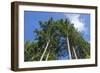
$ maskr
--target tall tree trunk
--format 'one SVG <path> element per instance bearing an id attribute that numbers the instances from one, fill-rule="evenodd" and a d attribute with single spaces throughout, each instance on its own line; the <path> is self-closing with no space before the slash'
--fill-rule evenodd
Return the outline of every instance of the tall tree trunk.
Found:
<path id="1" fill-rule="evenodd" d="M 47 54 L 46 59 L 47 62 L 50 52 L 50 50 Z"/>
<path id="2" fill-rule="evenodd" d="M 69 59 L 72 59 L 71 52 L 69 41 L 69 38 L 67 36 L 67 45 L 68 47 Z"/>
<path id="3" fill-rule="evenodd" d="M 76 52 L 74 47 L 72 47 L 74 53 L 75 59 L 78 59 Z"/>
<path id="4" fill-rule="evenodd" d="M 50 41 L 49 39 L 44 50 L 42 55 L 40 59 L 40 61 L 42 61 L 45 54 L 47 50 L 48 46 L 50 42 Z"/>

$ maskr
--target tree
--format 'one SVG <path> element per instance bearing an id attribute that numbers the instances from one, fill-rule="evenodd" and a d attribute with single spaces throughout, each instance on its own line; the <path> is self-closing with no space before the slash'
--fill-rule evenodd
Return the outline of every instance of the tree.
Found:
<path id="1" fill-rule="evenodd" d="M 39 61 L 39 60 L 41 61 L 56 60 L 59 56 L 60 55 L 59 52 L 61 53 L 61 50 L 66 50 L 66 54 L 68 50 L 69 58 L 70 59 L 76 59 L 89 58 L 90 56 L 90 44 L 86 41 L 85 40 L 80 33 L 80 31 L 79 33 L 75 27 L 74 28 L 74 24 L 73 24 L 67 19 L 52 20 L 54 19 L 52 18 L 48 19 L 50 20 L 45 21 L 41 21 L 39 22 L 40 28 L 41 29 L 36 29 L 36 30 L 32 32 L 35 33 L 36 33 L 36 37 L 34 41 L 30 42 L 31 41 L 26 41 L 25 44 L 25 61 Z"/>
<path id="2" fill-rule="evenodd" d="M 81 32 L 78 32 L 75 28 L 73 23 L 72 25 L 68 19 L 65 20 L 61 19 L 60 20 L 56 22 L 58 22 L 58 27 L 60 31 L 62 36 L 66 39 L 67 44 L 67 48 L 69 52 L 69 58 L 72 59 L 77 59 L 78 58 L 76 50 L 76 48 L 80 46 L 81 49 L 80 50 L 84 52 L 82 53 L 84 56 L 84 58 L 89 57 L 89 54 L 90 50 L 88 49 L 90 49 L 89 45 L 83 38 L 80 33 Z M 83 43 L 82 41 L 83 39 Z M 87 48 L 87 52 L 86 50 Z M 80 43 L 79 44 L 79 42 L 80 42 Z M 85 44 L 85 45 L 84 46 L 84 44 Z"/>
<path id="3" fill-rule="evenodd" d="M 38 48 L 37 43 L 38 42 L 33 42 L 27 41 L 26 40 L 25 44 L 24 48 L 25 46 L 24 53 L 25 55 L 24 60 L 27 61 L 35 61 L 40 59 L 40 53 L 41 55 L 40 48 Z M 38 53 L 37 54 L 37 52 L 38 52 Z"/>
<path id="4" fill-rule="evenodd" d="M 54 37 L 55 36 L 54 22 L 53 19 L 51 18 L 47 22 L 40 22 L 40 26 L 43 29 L 40 30 L 35 32 L 37 32 L 37 34 L 39 36 L 38 38 L 41 38 L 41 40 L 39 40 L 39 42 L 43 41 L 43 44 L 42 45 L 44 44 L 45 45 L 44 50 L 40 59 L 40 61 L 42 61 L 46 53 L 46 52 L 48 49 L 52 49 L 52 50 L 50 50 L 50 52 L 53 52 L 54 49 L 56 49 L 56 48 L 53 48 L 55 44 L 55 43 L 57 43 L 57 41 L 56 42 L 54 40 L 55 40 Z M 46 45 L 45 44 L 46 44 Z M 53 48 L 53 49 L 52 48 Z"/>
<path id="5" fill-rule="evenodd" d="M 72 59 L 71 51 L 70 46 L 69 39 L 68 35 L 69 37 L 69 31 L 68 33 L 69 27 L 69 23 L 70 23 L 66 18 L 65 22 L 63 19 L 59 19 L 61 20 L 58 20 L 58 27 L 60 31 L 60 34 L 63 35 L 61 36 L 65 38 L 68 51 L 69 55 L 69 59 Z"/>

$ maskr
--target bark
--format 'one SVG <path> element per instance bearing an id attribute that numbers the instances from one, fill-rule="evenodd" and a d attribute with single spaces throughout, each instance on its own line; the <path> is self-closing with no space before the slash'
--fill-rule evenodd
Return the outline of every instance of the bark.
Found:
<path id="1" fill-rule="evenodd" d="M 46 61 L 47 61 L 50 53 L 50 51 L 49 51 L 46 57 Z"/>
<path id="2" fill-rule="evenodd" d="M 42 55 L 40 59 L 40 61 L 42 61 L 45 54 L 49 45 L 50 41 L 50 39 L 47 43 Z"/>
<path id="3" fill-rule="evenodd" d="M 71 52 L 69 41 L 69 38 L 67 36 L 67 45 L 68 47 L 69 59 L 72 59 Z"/>
<path id="4" fill-rule="evenodd" d="M 76 52 L 74 47 L 72 47 L 74 53 L 75 59 L 78 59 Z"/>

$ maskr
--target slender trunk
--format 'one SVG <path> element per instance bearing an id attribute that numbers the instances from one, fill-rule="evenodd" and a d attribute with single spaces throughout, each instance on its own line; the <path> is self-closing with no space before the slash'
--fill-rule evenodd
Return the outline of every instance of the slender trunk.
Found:
<path id="1" fill-rule="evenodd" d="M 47 61 L 50 53 L 50 51 L 49 51 L 46 57 L 46 61 Z"/>
<path id="2" fill-rule="evenodd" d="M 68 47 L 69 59 L 72 59 L 70 47 L 69 40 L 68 36 L 67 38 L 67 45 Z"/>
<path id="3" fill-rule="evenodd" d="M 74 47 L 72 47 L 74 53 L 75 59 L 78 59 L 76 52 Z"/>
<path id="4" fill-rule="evenodd" d="M 48 46 L 50 42 L 50 39 L 47 43 L 42 55 L 40 59 L 40 61 L 42 61 L 45 54 L 47 50 Z"/>

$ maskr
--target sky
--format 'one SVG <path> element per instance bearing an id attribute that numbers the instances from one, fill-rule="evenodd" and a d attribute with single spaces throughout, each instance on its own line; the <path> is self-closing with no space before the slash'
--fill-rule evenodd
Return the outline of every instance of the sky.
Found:
<path id="1" fill-rule="evenodd" d="M 24 40 L 26 41 L 27 40 L 31 40 L 29 41 L 34 40 L 35 36 L 34 38 L 35 34 L 32 32 L 36 29 L 37 29 L 41 28 L 39 27 L 39 23 L 37 22 L 42 21 L 46 21 L 51 17 L 53 17 L 54 20 L 57 20 L 62 18 L 65 19 L 67 18 L 68 19 L 73 23 L 74 23 L 75 28 L 80 32 L 82 33 L 82 35 L 86 41 L 90 41 L 90 14 L 83 14 L 69 13 L 54 12 L 38 12 L 34 11 L 36 12 L 32 11 L 24 11 Z"/>
<path id="2" fill-rule="evenodd" d="M 55 21 L 56 20 L 63 18 L 61 19 L 66 19 L 66 18 L 70 20 L 71 23 L 73 23 L 75 28 L 81 33 L 83 37 L 86 41 L 90 42 L 90 14 L 75 13 L 69 13 L 65 12 L 67 13 L 61 12 L 44 12 L 30 11 L 24 11 L 24 41 L 31 40 L 29 41 L 33 41 L 35 39 L 36 35 L 33 31 L 36 29 L 40 29 L 39 22 L 40 21 L 46 21 L 50 18 L 52 17 Z M 65 58 L 60 58 L 63 59 Z"/>

